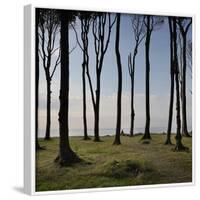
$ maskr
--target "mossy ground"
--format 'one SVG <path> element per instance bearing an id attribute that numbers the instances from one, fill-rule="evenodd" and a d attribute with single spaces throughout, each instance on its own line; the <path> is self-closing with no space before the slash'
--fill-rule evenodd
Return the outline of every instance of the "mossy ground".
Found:
<path id="1" fill-rule="evenodd" d="M 39 151 L 36 155 L 36 191 L 62 190 L 69 189 L 92 188 L 141 185 L 156 184 L 171 183 L 192 182 L 192 138 L 183 137 L 183 144 L 189 148 L 189 152 L 178 152 L 171 150 L 175 147 L 172 145 L 164 145 L 166 136 L 161 134 L 152 134 L 152 141 L 145 143 L 141 140 L 141 134 L 133 137 L 123 136 L 121 138 L 121 145 L 112 145 L 114 138 L 113 136 L 107 136 L 101 137 L 103 142 L 94 142 L 91 140 L 82 141 L 82 137 L 70 137 L 70 143 L 73 150 L 85 161 L 68 167 L 59 167 L 57 163 L 54 162 L 58 152 L 58 138 L 54 138 L 49 141 L 40 140 L 41 146 L 45 146 L 46 150 Z M 174 135 L 172 135 L 172 141 L 175 145 Z"/>

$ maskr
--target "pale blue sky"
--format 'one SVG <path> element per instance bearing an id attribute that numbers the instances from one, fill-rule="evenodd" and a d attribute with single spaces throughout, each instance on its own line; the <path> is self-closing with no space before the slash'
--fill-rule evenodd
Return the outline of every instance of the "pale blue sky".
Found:
<path id="1" fill-rule="evenodd" d="M 150 62 L 151 66 L 150 75 L 151 112 L 151 131 L 153 131 L 159 127 L 163 127 L 163 131 L 165 131 L 167 125 L 169 101 L 170 83 L 169 49 L 169 33 L 167 20 L 160 29 L 153 32 L 152 35 L 150 51 Z M 115 128 L 116 120 L 116 108 L 117 76 L 117 69 L 115 52 L 114 48 L 115 42 L 115 24 L 112 31 L 112 32 L 108 50 L 105 56 L 101 79 L 101 93 L 100 128 Z M 133 49 L 134 45 L 133 32 L 131 26 L 130 15 L 123 14 L 121 17 L 120 40 L 120 49 L 123 72 L 123 83 L 122 106 L 122 128 L 129 128 L 130 120 L 130 78 L 128 72 L 127 59 L 128 55 Z M 80 129 L 83 127 L 82 122 L 82 84 L 81 73 L 82 53 L 78 46 L 70 55 L 70 128 L 72 129 L 76 128 Z M 145 124 L 145 58 L 144 40 L 139 49 L 136 60 L 135 77 L 135 110 L 136 114 L 135 119 L 135 128 L 143 128 Z M 59 65 L 52 82 L 52 129 L 58 129 L 58 116 L 57 118 L 59 103 L 59 79 L 60 67 Z M 44 74 L 44 71 L 41 66 L 40 75 L 40 115 L 39 129 L 43 129 L 46 123 L 45 120 L 46 110 L 45 106 L 46 102 L 46 86 Z M 187 78 L 187 94 L 188 126 L 191 130 L 192 120 L 192 97 L 188 90 L 192 88 L 192 82 L 188 69 Z M 90 67 L 93 83 L 95 83 L 95 66 L 93 38 L 90 32 L 89 39 Z M 87 86 L 87 103 L 88 127 L 93 129 L 93 110 L 91 102 L 91 98 L 88 85 Z M 72 29 L 70 31 L 70 49 L 75 45 L 75 35 Z M 175 117 L 173 123 L 173 130 L 175 130 Z M 79 23 L 77 23 L 76 27 L 79 32 Z M 191 30 L 188 35 L 191 39 Z"/>

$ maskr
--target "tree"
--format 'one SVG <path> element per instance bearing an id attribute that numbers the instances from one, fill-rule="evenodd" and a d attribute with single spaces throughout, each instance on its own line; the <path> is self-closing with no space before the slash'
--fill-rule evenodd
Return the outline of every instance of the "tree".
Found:
<path id="1" fill-rule="evenodd" d="M 184 146 L 183 147 L 182 141 L 181 130 L 180 132 L 181 126 L 180 109 L 180 99 L 179 82 L 179 69 L 178 65 L 177 50 L 177 32 L 176 17 L 173 17 L 172 23 L 173 29 L 173 45 L 174 59 L 173 61 L 175 73 L 176 93 L 176 119 L 177 127 L 175 139 L 176 139 L 176 144 L 175 149 L 176 151 L 180 151 L 187 150 L 188 148 Z"/>
<path id="2" fill-rule="evenodd" d="M 96 56 L 95 57 L 96 61 L 96 65 L 95 69 L 96 73 L 96 86 L 95 95 L 94 93 L 93 86 L 90 74 L 89 68 L 90 67 L 86 66 L 86 73 L 88 78 L 89 86 L 91 94 L 92 101 L 94 112 L 94 139 L 95 143 L 100 141 L 99 132 L 99 117 L 100 97 L 101 79 L 101 75 L 103 64 L 105 54 L 108 48 L 109 40 L 110 42 L 111 31 L 116 19 L 116 17 L 112 22 L 111 18 L 111 14 L 109 13 L 94 13 L 92 24 L 92 32 L 94 40 L 94 48 Z M 108 23 L 108 28 L 106 31 L 106 26 Z"/>
<path id="3" fill-rule="evenodd" d="M 150 132 L 150 60 L 149 56 L 150 48 L 150 44 L 152 32 L 164 22 L 162 17 L 159 17 L 147 15 L 148 16 L 145 16 L 144 22 L 146 27 L 146 31 L 145 48 L 145 54 L 146 70 L 145 75 L 146 73 L 145 84 L 145 88 L 146 104 L 146 117 L 145 132 L 143 137 L 141 138 L 144 139 L 151 139 Z"/>
<path id="4" fill-rule="evenodd" d="M 59 53 L 55 62 L 53 63 L 52 57 L 59 51 L 59 46 L 57 47 L 55 46 L 56 40 L 57 35 L 59 31 L 59 22 L 57 14 L 55 10 L 49 9 L 42 9 L 41 14 L 40 12 L 41 18 L 39 25 L 40 46 L 39 50 L 40 56 L 42 60 L 42 64 L 45 72 L 45 74 L 47 85 L 47 102 L 46 107 L 47 105 L 46 124 L 45 138 L 46 140 L 50 139 L 50 135 L 51 115 L 51 93 L 52 93 L 51 89 L 51 85 L 52 79 L 57 67 L 60 62 L 60 53 Z"/>
<path id="5" fill-rule="evenodd" d="M 113 144 L 117 145 L 121 144 L 120 140 L 121 122 L 121 104 L 122 86 L 122 67 L 120 53 L 119 49 L 120 33 L 120 13 L 117 13 L 116 16 L 117 21 L 116 22 L 116 32 L 115 49 L 117 62 L 118 74 L 118 85 L 117 102 L 117 119 L 116 130 L 115 139 Z"/>
<path id="6" fill-rule="evenodd" d="M 190 26 L 192 22 L 192 20 L 191 18 L 187 18 L 179 17 L 177 20 L 177 22 L 179 26 L 179 28 L 182 38 L 183 45 L 182 50 L 182 64 L 183 62 L 182 71 L 182 78 L 181 76 L 182 84 L 181 90 L 182 108 L 182 121 L 183 119 L 182 126 L 182 134 L 186 136 L 187 137 L 191 137 L 188 132 L 187 125 L 187 119 L 186 102 L 186 78 L 187 60 L 187 34 Z"/>
<path id="7" fill-rule="evenodd" d="M 36 151 L 41 149 L 38 139 L 38 114 L 39 94 L 39 32 L 39 26 L 40 14 L 40 10 L 38 9 L 36 9 L 35 15 L 36 13 L 35 20 L 35 52 L 35 79 L 36 83 L 35 88 L 35 137 L 36 147 Z"/>
<path id="8" fill-rule="evenodd" d="M 188 40 L 187 45 L 187 59 L 188 67 L 190 71 L 190 77 L 192 80 L 192 40 Z M 192 90 L 190 89 L 189 88 L 190 94 L 192 94 Z"/>
<path id="9" fill-rule="evenodd" d="M 77 31 L 73 25 L 72 26 L 75 32 L 77 41 L 81 50 L 82 50 L 83 57 L 82 66 L 82 76 L 83 94 L 83 116 L 84 134 L 84 140 L 86 140 L 90 139 L 87 132 L 87 125 L 86 106 L 86 76 L 86 70 L 90 69 L 89 68 L 89 56 L 88 49 L 89 41 L 88 36 L 92 19 L 92 13 L 90 12 L 81 11 L 78 15 L 78 17 L 81 23 L 81 38 L 82 44 L 80 44 L 78 37 Z"/>
<path id="10" fill-rule="evenodd" d="M 187 56 L 188 66 L 190 70 L 191 74 L 191 78 L 192 76 L 192 41 L 190 40 L 188 40 L 187 45 Z"/>
<path id="11" fill-rule="evenodd" d="M 60 37 L 61 59 L 61 65 L 60 92 L 59 101 L 60 99 L 59 120 L 59 135 L 60 133 L 59 142 L 59 152 L 58 156 L 55 161 L 60 163 L 59 164 L 62 166 L 70 165 L 77 162 L 80 162 L 81 160 L 71 148 L 69 142 L 69 29 L 68 31 L 70 21 L 74 20 L 73 19 L 73 13 L 69 11 L 60 10 L 59 13 L 61 26 L 60 31 Z"/>
<path id="12" fill-rule="evenodd" d="M 144 38 L 145 37 L 144 22 L 144 18 L 139 15 L 134 15 L 131 20 L 132 24 L 132 27 L 134 35 L 134 39 L 135 43 L 134 48 L 133 55 L 130 53 L 128 57 L 128 65 L 129 73 L 131 80 L 131 121 L 130 132 L 130 136 L 133 136 L 134 134 L 134 120 L 135 116 L 134 105 L 134 84 L 135 66 L 136 56 L 138 52 L 138 48 L 140 44 Z"/>
<path id="13" fill-rule="evenodd" d="M 172 36 L 173 38 L 172 27 L 172 17 L 168 17 L 169 30 L 170 36 L 170 76 L 171 80 L 170 95 L 169 113 L 168 123 L 167 134 L 167 138 L 165 144 L 172 144 L 171 139 L 171 132 L 172 124 L 173 110 L 174 94 L 174 65 L 173 61 L 174 57 L 173 48 L 173 40 Z"/>

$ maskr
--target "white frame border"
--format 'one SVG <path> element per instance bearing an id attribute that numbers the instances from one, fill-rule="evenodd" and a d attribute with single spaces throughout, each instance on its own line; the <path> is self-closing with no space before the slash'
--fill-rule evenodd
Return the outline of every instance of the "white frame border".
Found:
<path id="1" fill-rule="evenodd" d="M 192 46 L 193 50 L 192 55 L 193 55 L 192 62 L 193 60 L 192 73 L 192 91 L 197 91 L 196 90 L 196 76 L 197 76 L 195 48 L 196 44 L 195 45 L 196 38 L 195 34 L 196 20 L 196 15 L 194 14 L 166 13 L 168 12 L 149 12 L 137 10 L 123 9 L 124 10 L 112 9 L 105 9 L 94 7 L 90 8 L 79 6 L 70 6 L 64 7 L 53 5 L 47 5 L 36 4 L 24 6 L 24 192 L 30 195 L 45 195 L 74 193 L 87 192 L 119 191 L 120 190 L 130 190 L 150 188 L 177 187 L 182 186 L 193 186 L 196 184 L 195 181 L 196 170 L 195 166 L 196 154 L 196 144 L 195 140 L 196 136 L 196 109 L 196 93 L 194 92 L 192 95 L 192 182 L 184 183 L 179 183 L 159 184 L 151 185 L 131 186 L 115 187 L 99 188 L 81 189 L 61 190 L 51 191 L 37 192 L 35 186 L 35 177 L 36 173 L 35 162 L 35 8 L 47 8 L 58 9 L 91 11 L 91 10 L 95 11 L 118 12 L 125 14 L 147 14 L 167 16 L 183 16 L 192 17 Z"/>

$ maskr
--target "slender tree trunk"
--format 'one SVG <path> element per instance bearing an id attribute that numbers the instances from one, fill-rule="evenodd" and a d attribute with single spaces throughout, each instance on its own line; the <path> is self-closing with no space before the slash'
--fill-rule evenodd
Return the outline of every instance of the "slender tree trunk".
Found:
<path id="1" fill-rule="evenodd" d="M 46 123 L 46 129 L 45 140 L 49 140 L 50 138 L 50 133 L 51 117 L 51 84 L 50 75 L 48 75 L 47 82 L 47 108 Z"/>
<path id="2" fill-rule="evenodd" d="M 179 83 L 179 69 L 178 65 L 177 50 L 177 36 L 176 23 L 176 19 L 174 16 L 173 21 L 173 37 L 174 43 L 173 41 L 174 51 L 174 65 L 175 73 L 176 91 L 176 109 L 177 113 L 176 117 L 177 123 L 177 132 L 175 137 L 176 141 L 175 151 L 181 151 L 186 149 L 186 147 L 184 147 L 182 143 L 181 128 L 180 110 L 180 100 Z"/>
<path id="3" fill-rule="evenodd" d="M 136 46 L 134 53 L 132 66 L 132 70 L 133 70 L 131 74 L 131 121 L 130 134 L 131 138 L 134 134 L 134 121 L 135 117 L 134 102 L 134 84 L 135 68 L 135 59 L 137 52 L 136 54 L 137 50 L 137 48 Z"/>
<path id="4" fill-rule="evenodd" d="M 96 97 L 96 102 L 94 112 L 95 117 L 94 122 L 94 140 L 95 142 L 99 142 L 100 141 L 99 134 L 99 114 L 100 98 L 100 73 L 101 72 L 97 71 L 97 82 Z"/>
<path id="5" fill-rule="evenodd" d="M 150 81 L 150 62 L 149 58 L 150 42 L 151 33 L 150 26 L 150 16 L 147 16 L 147 30 L 145 46 L 145 50 L 146 64 L 146 88 L 145 86 L 146 92 L 146 118 L 145 131 L 144 135 L 142 139 L 151 139 L 150 132 L 150 87 L 149 89 Z"/>
<path id="6" fill-rule="evenodd" d="M 116 32 L 115 49 L 117 62 L 118 74 L 118 86 L 117 103 L 117 119 L 116 130 L 115 139 L 113 144 L 117 145 L 121 144 L 120 140 L 121 122 L 121 105 L 122 87 L 122 70 L 121 59 L 119 49 L 120 31 L 120 13 L 117 14 Z"/>
<path id="7" fill-rule="evenodd" d="M 187 119 L 186 102 L 186 69 L 187 65 L 186 56 L 186 42 L 187 44 L 186 34 L 182 34 L 183 40 L 183 66 L 182 83 L 182 118 L 183 122 L 182 123 L 182 127 L 183 135 L 187 137 L 190 137 L 189 132 L 188 134 L 187 123 Z"/>
<path id="8" fill-rule="evenodd" d="M 86 66 L 85 58 L 82 65 L 82 76 L 83 92 L 83 118 L 84 134 L 84 140 L 86 140 L 91 139 L 88 137 L 87 130 L 87 123 L 86 108 L 86 87 L 85 72 L 85 64 Z"/>
<path id="9" fill-rule="evenodd" d="M 36 20 L 35 37 L 36 37 L 35 44 L 35 58 L 36 62 L 35 67 L 36 65 L 35 72 L 35 79 L 36 83 L 35 90 L 35 138 L 36 146 L 35 144 L 36 151 L 41 149 L 41 148 L 38 141 L 38 104 L 39 98 L 38 100 L 39 96 L 39 37 L 38 33 L 39 19 L 39 12 L 40 11 L 36 10 Z"/>
<path id="10" fill-rule="evenodd" d="M 135 116 L 134 107 L 134 78 L 135 77 L 131 78 L 131 121 L 130 136 L 132 137 L 134 134 L 134 120 Z"/>
<path id="11" fill-rule="evenodd" d="M 170 97 L 169 112 L 168 125 L 167 134 L 167 138 L 165 144 L 172 144 L 171 139 L 171 130 L 172 124 L 173 110 L 174 94 L 174 74 L 173 57 L 173 48 L 172 31 L 172 24 L 171 17 L 169 17 L 168 20 L 169 24 L 170 36 L 170 76 L 171 80 Z"/>
<path id="12" fill-rule="evenodd" d="M 69 14 L 64 11 L 60 11 L 61 31 L 61 37 L 60 41 L 61 51 L 61 67 L 60 90 L 60 94 L 59 98 L 60 102 L 59 119 L 59 132 L 60 136 L 59 141 L 59 154 L 55 161 L 59 162 L 60 165 L 63 166 L 69 165 L 76 162 L 79 162 L 80 160 L 78 157 L 72 150 L 69 143 L 69 122 L 68 118 L 69 106 L 69 33 L 68 29 L 69 19 Z"/>

